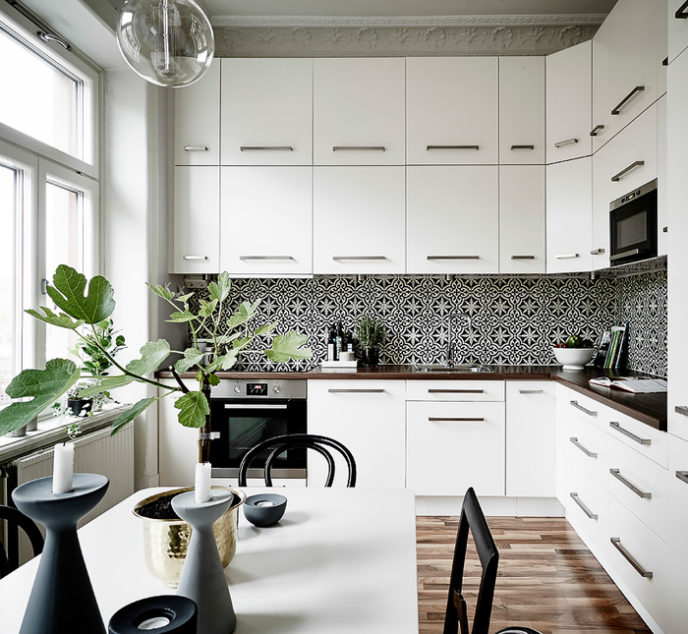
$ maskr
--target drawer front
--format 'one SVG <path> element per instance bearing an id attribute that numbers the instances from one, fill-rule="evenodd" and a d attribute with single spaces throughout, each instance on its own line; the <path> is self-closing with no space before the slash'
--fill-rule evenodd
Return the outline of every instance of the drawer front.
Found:
<path id="1" fill-rule="evenodd" d="M 670 519 L 668 471 L 634 451 L 613 437 L 607 437 L 607 471 L 607 487 L 609 494 L 615 498 L 662 539 L 667 540 L 667 529 Z"/>
<path id="2" fill-rule="evenodd" d="M 571 390 L 566 390 L 563 401 L 561 411 L 565 413 L 568 418 L 573 419 L 577 418 L 595 425 L 600 425 L 604 418 L 605 411 L 607 408 L 598 402 L 579 393 Z"/>
<path id="3" fill-rule="evenodd" d="M 601 547 L 603 543 L 604 535 L 603 527 L 608 509 L 606 502 L 607 495 L 603 488 L 575 463 L 569 460 L 566 465 L 565 483 L 562 502 L 566 510 L 566 517 L 591 550 Z"/>
<path id="4" fill-rule="evenodd" d="M 463 495 L 470 486 L 474 487 L 478 495 L 501 496 L 505 495 L 505 415 L 503 403 L 448 403 L 408 402 L 407 408 L 407 486 L 418 495 Z"/>
<path id="5" fill-rule="evenodd" d="M 606 477 L 605 470 L 606 437 L 599 429 L 592 424 L 573 415 L 567 422 L 568 423 L 564 428 L 564 436 L 563 441 L 566 447 L 566 455 L 568 459 L 582 469 L 599 484 L 604 485 Z"/>
<path id="6" fill-rule="evenodd" d="M 655 429 L 641 422 L 610 409 L 606 408 L 607 414 L 605 422 L 607 431 L 611 436 L 664 468 L 668 467 L 668 437 L 667 433 Z"/>
<path id="7" fill-rule="evenodd" d="M 407 399 L 413 401 L 504 401 L 505 395 L 505 381 L 483 381 L 461 380 L 455 381 L 449 380 L 431 381 L 419 380 L 417 381 L 407 381 Z"/>

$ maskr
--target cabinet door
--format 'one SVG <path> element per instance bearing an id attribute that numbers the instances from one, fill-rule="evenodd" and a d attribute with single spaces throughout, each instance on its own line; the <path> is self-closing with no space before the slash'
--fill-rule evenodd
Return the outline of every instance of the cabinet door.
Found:
<path id="1" fill-rule="evenodd" d="M 220 160 L 220 80 L 221 64 L 219 59 L 215 59 L 202 78 L 190 86 L 174 91 L 174 100 L 175 104 L 174 157 L 175 165 L 218 165 Z"/>
<path id="2" fill-rule="evenodd" d="M 685 167 L 688 163 L 688 120 L 686 116 L 688 109 L 688 55 L 682 54 L 669 66 L 669 85 L 667 110 L 668 126 L 668 173 L 667 184 L 669 212 L 669 249 L 672 269 L 668 279 L 668 315 L 669 325 L 668 340 L 669 360 L 668 377 L 668 426 L 669 432 L 688 440 L 688 348 L 688 338 L 685 331 L 685 322 L 688 311 L 688 218 L 685 197 Z"/>
<path id="3" fill-rule="evenodd" d="M 657 215 L 658 235 L 658 255 L 667 255 L 668 251 L 668 219 L 669 213 L 667 191 L 668 168 L 667 159 L 667 97 L 665 94 L 657 103 L 657 169 L 658 189 L 657 196 L 658 211 Z"/>
<path id="4" fill-rule="evenodd" d="M 592 40 L 592 128 L 591 132 L 592 140 L 592 149 L 594 153 L 611 138 L 610 120 L 611 116 L 608 104 L 612 101 L 610 94 L 610 74 L 611 20 L 606 19 L 595 34 Z"/>
<path id="5" fill-rule="evenodd" d="M 171 273 L 218 273 L 220 264 L 220 242 L 219 238 L 220 218 L 220 168 L 207 166 L 183 166 L 174 168 L 174 224 L 173 231 L 174 237 L 173 260 L 171 266 Z"/>
<path id="6" fill-rule="evenodd" d="M 542 164 L 545 160 L 545 64 L 544 57 L 499 57 L 499 163 L 504 164 Z"/>
<path id="7" fill-rule="evenodd" d="M 474 487 L 478 496 L 503 496 L 505 471 L 504 460 L 504 403 L 446 402 L 408 402 L 407 407 L 407 486 L 418 495 L 430 496 L 437 495 L 464 495 L 468 487 Z"/>
<path id="8" fill-rule="evenodd" d="M 376 58 L 354 59 L 338 58 L 334 59 L 315 59 L 314 64 L 314 157 L 316 165 L 403 165 L 405 161 L 404 105 L 405 85 L 405 66 L 403 58 Z"/>
<path id="9" fill-rule="evenodd" d="M 498 63 L 496 57 L 423 57 L 425 58 L 407 58 L 407 163 L 412 164 L 496 164 L 498 160 L 498 110 L 497 106 L 498 82 Z"/>
<path id="10" fill-rule="evenodd" d="M 593 207 L 592 214 L 591 269 L 596 270 L 603 269 L 610 266 L 610 203 L 613 198 L 611 181 L 609 175 L 611 168 L 611 156 L 614 141 L 603 147 L 592 156 L 593 180 Z"/>
<path id="11" fill-rule="evenodd" d="M 555 386 L 551 381 L 539 382 L 523 381 L 517 382 L 509 381 L 506 387 L 506 496 L 541 497 L 556 497 L 555 479 Z"/>
<path id="12" fill-rule="evenodd" d="M 589 155 L 591 151 L 591 100 L 592 96 L 591 59 L 592 44 L 588 41 L 547 56 L 546 62 L 547 142 L 547 164 Z"/>
<path id="13" fill-rule="evenodd" d="M 314 274 L 332 273 L 403 273 L 405 257 L 405 168 L 386 166 L 382 167 L 315 167 L 314 172 L 314 229 L 313 233 L 314 253 Z"/>
<path id="14" fill-rule="evenodd" d="M 403 487 L 405 483 L 405 381 L 345 380 L 313 380 L 308 382 L 308 432 L 331 437 L 343 443 L 353 453 L 357 468 L 357 487 Z M 327 472 L 326 462 L 314 452 L 308 452 L 308 485 L 322 486 Z M 336 468 L 335 473 L 346 473 L 343 461 L 335 457 Z M 342 485 L 343 475 L 335 476 L 335 485 Z"/>
<path id="15" fill-rule="evenodd" d="M 499 171 L 499 209 L 500 273 L 544 273 L 546 269 L 545 250 L 545 166 L 500 166 Z"/>
<path id="16" fill-rule="evenodd" d="M 668 56 L 670 63 L 683 51 L 688 47 L 688 7 L 685 0 L 669 0 L 668 5 Z"/>
<path id="17" fill-rule="evenodd" d="M 547 271 L 551 273 L 585 271 L 591 268 L 590 246 L 591 242 L 592 169 L 590 156 L 572 161 L 547 166 Z"/>
<path id="18" fill-rule="evenodd" d="M 249 59 L 227 58 L 222 60 L 222 165 L 310 165 L 312 161 L 312 59 Z"/>
<path id="19" fill-rule="evenodd" d="M 423 273 L 494 273 L 498 271 L 499 253 L 498 166 L 409 166 L 407 170 L 407 272 L 412 274 Z"/>
<path id="20" fill-rule="evenodd" d="M 222 249 L 221 258 L 222 270 L 228 270 L 233 276 L 256 275 L 276 276 L 309 274 L 312 270 L 312 167 L 223 167 L 221 181 L 221 237 Z"/>

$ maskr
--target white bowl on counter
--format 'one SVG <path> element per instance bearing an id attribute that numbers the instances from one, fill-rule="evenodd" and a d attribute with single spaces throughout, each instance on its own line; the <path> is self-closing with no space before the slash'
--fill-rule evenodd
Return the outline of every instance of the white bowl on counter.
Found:
<path id="1" fill-rule="evenodd" d="M 558 363 L 563 365 L 563 370 L 583 370 L 585 365 L 590 362 L 596 349 L 594 348 L 553 348 L 553 353 Z"/>

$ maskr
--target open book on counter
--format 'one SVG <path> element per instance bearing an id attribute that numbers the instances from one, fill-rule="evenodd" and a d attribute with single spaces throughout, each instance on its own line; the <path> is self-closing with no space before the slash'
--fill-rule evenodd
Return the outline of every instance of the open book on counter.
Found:
<path id="1" fill-rule="evenodd" d="M 589 384 L 618 389 L 632 393 L 658 393 L 667 392 L 667 380 L 658 378 L 618 377 L 613 378 L 607 377 L 599 377 L 589 379 Z"/>

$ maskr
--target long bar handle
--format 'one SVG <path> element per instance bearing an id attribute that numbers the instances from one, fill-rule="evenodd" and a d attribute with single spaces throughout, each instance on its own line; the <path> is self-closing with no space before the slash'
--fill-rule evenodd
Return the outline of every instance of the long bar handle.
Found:
<path id="1" fill-rule="evenodd" d="M 644 491 L 640 489 L 628 480 L 621 474 L 620 469 L 616 468 L 610 468 L 609 470 L 610 474 L 618 480 L 628 488 L 639 497 L 645 499 L 652 499 L 652 493 Z"/>
<path id="2" fill-rule="evenodd" d="M 294 151 L 294 146 L 240 146 L 240 152 L 251 151 Z"/>
<path id="3" fill-rule="evenodd" d="M 616 431 L 630 438 L 639 444 L 646 446 L 650 446 L 652 441 L 649 439 L 640 437 L 635 434 L 624 428 L 617 422 L 611 421 L 609 424 L 610 427 Z"/>
<path id="4" fill-rule="evenodd" d="M 581 501 L 577 492 L 570 492 L 570 496 L 573 500 L 581 509 L 589 519 L 597 520 L 599 515 L 594 513 Z"/>
<path id="5" fill-rule="evenodd" d="M 481 256 L 477 255 L 428 255 L 426 259 L 431 261 L 435 260 L 479 260 Z"/>
<path id="6" fill-rule="evenodd" d="M 531 144 L 517 145 L 519 144 L 515 145 L 511 145 L 511 150 L 533 150 L 535 149 L 535 145 Z"/>
<path id="7" fill-rule="evenodd" d="M 293 256 L 285 255 L 273 255 L 275 256 L 267 255 L 243 255 L 238 258 L 243 261 L 266 261 L 270 260 L 289 261 L 295 261 L 295 258 Z"/>
<path id="8" fill-rule="evenodd" d="M 688 416 L 688 406 L 675 406 L 675 412 L 679 414 L 684 416 Z"/>
<path id="9" fill-rule="evenodd" d="M 542 389 L 519 389 L 519 393 L 522 394 L 526 395 L 533 394 L 541 394 L 545 391 Z"/>
<path id="10" fill-rule="evenodd" d="M 686 484 L 688 484 L 688 471 L 684 471 L 678 470 L 675 473 L 675 474 L 677 478 L 678 479 Z"/>
<path id="11" fill-rule="evenodd" d="M 428 422 L 484 422 L 486 418 L 482 417 L 428 417 Z"/>
<path id="12" fill-rule="evenodd" d="M 333 152 L 342 151 L 382 151 L 382 152 L 386 151 L 386 146 L 379 145 L 381 146 L 333 146 L 332 149 Z"/>
<path id="13" fill-rule="evenodd" d="M 331 258 L 335 261 L 354 261 L 359 260 L 372 261 L 376 261 L 387 260 L 387 257 L 382 255 L 374 256 L 334 256 Z"/>
<path id="14" fill-rule="evenodd" d="M 182 260 L 189 261 L 207 261 L 208 257 L 204 255 L 184 255 Z"/>
<path id="15" fill-rule="evenodd" d="M 229 410 L 240 410 L 244 409 L 251 410 L 285 410 L 289 407 L 285 404 L 281 404 L 257 403 L 251 404 L 231 403 L 227 403 L 224 405 L 224 409 Z"/>
<path id="16" fill-rule="evenodd" d="M 592 249 L 590 252 L 591 255 L 600 255 L 605 253 L 605 249 L 603 248 L 594 248 L 596 249 Z"/>
<path id="17" fill-rule="evenodd" d="M 632 91 L 625 97 L 622 100 L 611 112 L 611 115 L 620 115 L 623 108 L 636 94 L 645 90 L 645 86 L 639 85 L 634 87 Z"/>
<path id="18" fill-rule="evenodd" d="M 512 255 L 510 260 L 535 260 L 537 256 L 533 255 Z"/>
<path id="19" fill-rule="evenodd" d="M 558 149 L 565 146 L 573 144 L 577 144 L 579 142 L 578 138 L 573 138 L 567 139 L 554 143 L 554 147 Z"/>
<path id="20" fill-rule="evenodd" d="M 374 393 L 385 393 L 386 389 L 372 389 L 354 388 L 348 389 L 330 388 L 327 393 L 338 394 L 346 394 L 367 393 L 365 394 Z"/>
<path id="21" fill-rule="evenodd" d="M 590 451 L 590 450 L 580 443 L 577 437 L 570 437 L 570 442 L 587 456 L 591 458 L 598 458 L 598 453 Z"/>
<path id="22" fill-rule="evenodd" d="M 555 255 L 555 259 L 563 260 L 564 259 L 575 259 L 580 257 L 580 254 L 576 253 L 572 253 L 574 254 L 565 254 Z"/>
<path id="23" fill-rule="evenodd" d="M 622 545 L 619 537 L 611 537 L 610 542 L 642 577 L 649 579 L 653 579 L 653 572 L 645 570 L 642 566 Z"/>
<path id="24" fill-rule="evenodd" d="M 604 129 L 605 129 L 605 125 L 601 124 L 598 124 L 591 130 L 589 134 L 592 138 L 598 136 L 599 132 Z"/>
<path id="25" fill-rule="evenodd" d="M 426 391 L 430 394 L 480 394 L 484 393 L 484 389 L 429 389 Z"/>
<path id="26" fill-rule="evenodd" d="M 630 172 L 638 167 L 645 165 L 645 161 L 639 160 L 632 163 L 618 173 L 611 177 L 611 182 L 618 182 L 626 175 Z"/>
<path id="27" fill-rule="evenodd" d="M 629 256 L 638 255 L 641 251 L 637 248 L 635 248 L 618 253 L 610 256 L 610 261 L 615 261 Z"/>
<path id="28" fill-rule="evenodd" d="M 187 152 L 207 152 L 209 148 L 206 146 L 186 145 L 182 148 Z"/>
<path id="29" fill-rule="evenodd" d="M 590 416 L 595 417 L 598 415 L 598 412 L 590 410 L 582 406 L 575 400 L 571 400 L 570 403 L 572 406 Z"/>
<path id="30" fill-rule="evenodd" d="M 677 10 L 675 13 L 675 18 L 678 19 L 688 19 L 688 0 L 686 0 Z"/>
<path id="31" fill-rule="evenodd" d="M 476 151 L 480 149 L 480 145 L 426 145 L 426 151 L 441 150 L 476 150 Z"/>

